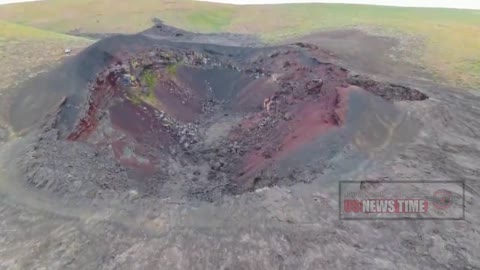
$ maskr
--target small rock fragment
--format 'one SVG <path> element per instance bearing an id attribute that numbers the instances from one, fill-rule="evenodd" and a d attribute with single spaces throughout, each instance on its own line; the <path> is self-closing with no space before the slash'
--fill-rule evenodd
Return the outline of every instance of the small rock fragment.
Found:
<path id="1" fill-rule="evenodd" d="M 307 91 L 308 94 L 316 94 L 320 93 L 321 90 L 323 86 L 323 80 L 321 79 L 315 79 L 308 82 L 305 87 Z"/>
<path id="2" fill-rule="evenodd" d="M 284 114 L 284 119 L 287 121 L 291 120 L 292 118 L 293 120 L 293 114 L 290 112 L 288 112 Z"/>
<path id="3" fill-rule="evenodd" d="M 140 196 L 138 192 L 139 191 L 134 190 L 130 190 L 128 193 L 128 199 L 131 201 L 133 201 L 139 198 Z"/>

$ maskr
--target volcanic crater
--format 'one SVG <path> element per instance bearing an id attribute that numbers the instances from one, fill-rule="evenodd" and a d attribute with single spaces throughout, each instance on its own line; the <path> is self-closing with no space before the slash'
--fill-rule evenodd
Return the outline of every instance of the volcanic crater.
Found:
<path id="1" fill-rule="evenodd" d="M 366 76 L 355 74 L 335 63 L 335 56 L 312 44 L 302 43 L 271 47 L 241 47 L 187 42 L 190 36 L 206 37 L 165 26 L 159 28 L 181 40 L 177 42 L 163 39 L 158 26 L 153 31 L 129 36 L 113 36 L 96 43 L 55 70 L 25 83 L 16 93 L 8 114 L 15 131 L 30 136 L 35 143 L 26 150 L 29 154 L 19 158 L 19 171 L 28 184 L 57 193 L 71 193 L 93 196 L 100 190 L 119 192 L 135 191 L 144 196 L 170 197 L 174 196 L 213 201 L 225 195 L 237 194 L 273 185 L 288 185 L 320 179 L 327 174 L 343 175 L 354 170 L 388 145 L 407 140 L 417 131 L 406 115 L 395 106 L 396 101 L 419 101 L 429 98 L 416 89 L 375 80 Z M 84 182 L 71 182 L 52 177 L 53 172 L 69 175 Z M 25 97 L 33 94 L 36 105 L 28 104 Z"/>

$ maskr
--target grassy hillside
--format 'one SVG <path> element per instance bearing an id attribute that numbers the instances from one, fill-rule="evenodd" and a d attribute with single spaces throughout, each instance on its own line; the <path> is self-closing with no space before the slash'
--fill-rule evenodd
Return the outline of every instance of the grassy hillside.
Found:
<path id="1" fill-rule="evenodd" d="M 64 49 L 67 48 L 79 49 L 85 47 L 93 41 L 85 39 L 33 28 L 3 21 L 0 21 L 0 89 L 5 88 L 13 83 L 42 70 L 45 66 L 49 66 L 64 57 Z"/>
<path id="2" fill-rule="evenodd" d="M 229 31 L 233 32 L 258 34 L 268 41 L 276 41 L 296 35 L 300 35 L 323 29 L 358 26 L 398 35 L 404 33 L 417 35 L 425 41 L 425 47 L 421 58 L 417 60 L 438 75 L 455 85 L 475 87 L 480 86 L 480 11 L 410 8 L 324 4 L 308 4 L 265 6 L 237 6 L 199 2 L 187 0 L 174 1 L 164 0 L 137 0 L 133 2 L 125 0 L 48 0 L 48 1 L 6 6 L 0 7 L 0 19 L 16 23 L 58 32 L 67 32 L 76 28 L 86 32 L 136 32 L 151 26 L 151 18 L 158 17 L 170 24 L 190 30 L 205 32 Z"/>

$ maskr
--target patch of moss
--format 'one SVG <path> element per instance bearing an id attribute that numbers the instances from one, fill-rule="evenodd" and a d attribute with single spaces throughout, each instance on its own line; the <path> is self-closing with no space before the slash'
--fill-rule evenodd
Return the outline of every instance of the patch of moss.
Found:
<path id="1" fill-rule="evenodd" d="M 177 73 L 177 69 L 179 64 L 177 63 L 174 64 L 168 65 L 166 69 L 168 74 L 172 76 L 176 75 Z"/>
<path id="2" fill-rule="evenodd" d="M 154 89 L 156 84 L 157 80 L 156 76 L 154 72 L 150 70 L 149 70 L 142 72 L 141 79 L 142 85 L 148 86 L 149 92 L 153 92 Z"/>
<path id="3" fill-rule="evenodd" d="M 153 106 L 155 106 L 157 102 L 155 94 L 155 87 L 157 83 L 157 76 L 153 70 L 146 70 L 141 74 L 140 78 L 141 84 L 147 89 L 146 93 L 140 94 L 138 96 L 139 99 Z"/>
<path id="4" fill-rule="evenodd" d="M 140 97 L 136 95 L 130 95 L 129 98 L 132 103 L 132 104 L 136 105 L 140 105 L 142 101 Z"/>

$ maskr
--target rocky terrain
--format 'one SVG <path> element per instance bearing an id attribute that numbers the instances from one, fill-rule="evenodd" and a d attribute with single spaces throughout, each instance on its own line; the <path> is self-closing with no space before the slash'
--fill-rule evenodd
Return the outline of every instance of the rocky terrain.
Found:
<path id="1" fill-rule="evenodd" d="M 478 164 L 480 149 L 478 145 L 478 96 L 441 89 L 432 83 L 418 80 L 403 84 L 352 71 L 340 64 L 337 56 L 315 44 L 300 41 L 268 48 L 251 37 L 226 34 L 207 35 L 190 33 L 158 23 L 154 28 L 135 35 L 114 35 L 101 40 L 48 73 L 41 74 L 14 89 L 6 100 L 6 117 L 18 138 L 6 141 L 1 148 L 1 160 L 4 168 L 2 180 L 1 238 L 0 267 L 7 269 L 213 269 L 476 269 L 480 266 L 478 225 L 479 211 L 473 206 L 478 200 Z M 462 221 L 427 221 L 417 220 L 383 221 L 339 221 L 338 184 L 339 180 L 464 180 L 466 184 L 466 216 Z"/>

